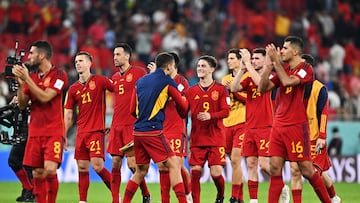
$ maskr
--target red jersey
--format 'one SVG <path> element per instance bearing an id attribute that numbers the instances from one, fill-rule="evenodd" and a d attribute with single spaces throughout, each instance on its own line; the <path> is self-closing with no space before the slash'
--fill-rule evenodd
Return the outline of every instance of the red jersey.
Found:
<path id="1" fill-rule="evenodd" d="M 39 136 L 65 136 L 65 129 L 63 115 L 63 107 L 62 103 L 63 99 L 63 90 L 67 87 L 68 83 L 68 78 L 66 73 L 62 70 L 53 67 L 47 74 L 42 77 L 39 77 L 39 73 L 34 73 L 30 74 L 30 76 L 34 82 L 39 87 L 43 90 L 50 88 L 56 91 L 57 95 L 50 101 L 46 103 L 43 103 L 37 100 L 37 99 L 29 89 L 27 84 L 24 85 L 24 93 L 30 97 L 31 103 L 31 113 L 28 131 L 30 137 Z"/>
<path id="2" fill-rule="evenodd" d="M 223 123 L 223 119 L 229 115 L 230 109 L 230 99 L 229 94 L 226 87 L 214 81 L 209 87 L 205 88 L 201 87 L 200 84 L 191 87 L 185 94 L 186 97 L 190 105 L 191 117 L 192 124 L 190 140 L 191 146 L 225 146 L 225 136 Z M 197 119 L 198 112 L 207 112 L 211 114 L 211 119 L 206 121 L 201 121 Z"/>
<path id="3" fill-rule="evenodd" d="M 258 91 L 258 87 L 253 81 L 249 74 L 245 79 L 240 82 L 241 85 L 247 94 L 246 107 L 246 122 L 245 124 L 247 129 L 252 128 L 260 128 L 265 127 L 272 126 L 274 114 L 274 110 L 271 96 L 272 92 L 271 91 L 265 92 L 267 93 L 262 94 Z"/>
<path id="4" fill-rule="evenodd" d="M 179 133 L 180 130 L 184 135 L 186 134 L 186 130 L 185 121 L 183 117 L 182 119 L 177 111 L 176 106 L 174 102 L 170 97 L 167 104 L 167 105 L 165 109 L 165 119 L 163 125 L 163 132 L 165 135 L 173 133 Z M 177 89 L 180 91 L 181 95 L 189 89 L 189 84 L 185 77 L 181 75 L 177 74 L 174 79 L 177 85 Z"/>
<path id="5" fill-rule="evenodd" d="M 284 68 L 286 73 L 290 76 L 294 76 L 300 78 L 300 84 L 295 86 L 284 87 L 276 74 L 270 75 L 270 80 L 279 88 L 278 95 L 278 105 L 275 112 L 274 125 L 278 125 L 278 124 L 282 126 L 286 125 L 290 125 L 304 122 L 308 122 L 307 121 L 306 107 L 304 101 L 304 96 L 305 86 L 313 81 L 314 74 L 313 73 L 313 69 L 311 65 L 304 62 L 302 62 L 292 71 L 287 63 Z"/>
<path id="6" fill-rule="evenodd" d="M 106 107 L 105 96 L 106 90 L 113 91 L 113 86 L 112 81 L 104 76 L 98 75 L 92 75 L 87 82 L 83 84 L 78 81 L 71 85 L 69 89 L 66 97 L 65 106 L 66 109 L 74 109 L 77 104 L 78 108 L 78 112 L 79 112 L 77 120 L 78 127 L 77 128 L 77 134 L 82 133 L 98 131 L 105 129 L 105 117 Z"/>
<path id="7" fill-rule="evenodd" d="M 114 89 L 114 112 L 112 120 L 112 126 L 123 125 L 131 125 L 135 123 L 135 119 L 132 115 L 130 106 L 132 95 L 135 90 L 135 84 L 137 80 L 146 74 L 145 70 L 142 68 L 134 67 L 130 67 L 125 73 L 116 72 L 112 77 Z"/>

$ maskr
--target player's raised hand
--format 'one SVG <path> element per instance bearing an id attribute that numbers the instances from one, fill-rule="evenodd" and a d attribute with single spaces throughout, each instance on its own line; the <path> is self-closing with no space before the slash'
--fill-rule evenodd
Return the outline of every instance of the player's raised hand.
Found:
<path id="1" fill-rule="evenodd" d="M 156 69 L 156 63 L 155 62 L 151 62 L 147 65 L 147 69 L 148 68 L 150 73 L 154 72 Z"/>

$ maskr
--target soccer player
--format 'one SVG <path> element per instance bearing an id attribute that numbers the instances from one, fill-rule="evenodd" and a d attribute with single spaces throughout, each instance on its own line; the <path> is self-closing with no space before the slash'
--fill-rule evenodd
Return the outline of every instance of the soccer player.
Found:
<path id="1" fill-rule="evenodd" d="M 231 90 L 234 91 L 246 91 L 247 95 L 246 106 L 246 129 L 244 138 L 242 155 L 246 157 L 248 176 L 248 184 L 250 203 L 258 203 L 258 164 L 265 173 L 270 174 L 270 169 L 268 152 L 268 148 L 271 128 L 273 120 L 273 116 L 274 112 L 273 103 L 276 94 L 276 90 L 262 94 L 258 90 L 258 86 L 260 79 L 260 74 L 262 73 L 266 54 L 266 51 L 263 47 L 254 49 L 251 58 L 249 51 L 245 49 L 238 50 L 242 57 L 241 63 L 242 67 L 235 77 Z M 290 202 L 289 190 L 288 186 L 284 185 L 282 192 L 282 202 Z M 245 79 L 241 80 L 241 79 L 247 69 L 248 73 Z M 259 112 L 261 112 L 261 116 L 259 116 Z"/>
<path id="2" fill-rule="evenodd" d="M 111 129 L 109 134 L 108 147 L 107 151 L 112 155 L 112 176 L 111 187 L 113 203 L 119 203 L 119 193 L 121 181 L 121 169 L 123 157 L 126 156 L 128 167 L 133 173 L 136 167 L 134 155 L 128 154 L 126 155 L 118 149 L 133 141 L 133 126 L 135 122 L 135 118 L 131 115 L 130 104 L 131 97 L 135 89 L 135 84 L 139 78 L 143 77 L 146 73 L 144 69 L 140 67 L 134 67 L 130 65 L 130 60 L 132 51 L 130 46 L 125 43 L 118 43 L 114 49 L 113 54 L 114 65 L 120 70 L 111 77 L 114 85 L 114 112 L 112 120 Z M 145 180 L 140 185 L 143 197 L 143 203 L 147 203 L 150 202 L 150 195 Z"/>
<path id="3" fill-rule="evenodd" d="M 223 122 L 225 127 L 226 143 L 225 150 L 227 154 L 230 154 L 231 165 L 232 169 L 232 190 L 231 194 L 230 203 L 243 202 L 243 174 L 241 166 L 241 158 L 242 145 L 244 137 L 245 127 L 245 113 L 246 109 L 245 105 L 246 101 L 246 93 L 235 91 L 237 92 L 230 93 L 231 105 L 229 116 L 223 119 Z M 240 71 L 240 67 L 241 55 L 238 49 L 231 49 L 228 51 L 227 60 L 228 66 L 231 73 L 227 75 L 222 78 L 222 83 L 229 91 L 235 75 Z"/>
<path id="4" fill-rule="evenodd" d="M 268 202 L 273 203 L 278 202 L 283 187 L 282 170 L 285 160 L 293 161 L 298 163 L 302 175 L 307 178 L 322 202 L 331 203 L 329 196 L 318 172 L 315 171 L 311 161 L 309 135 L 309 126 L 303 97 L 306 84 L 310 84 L 313 80 L 313 69 L 311 65 L 304 63 L 301 57 L 303 48 L 303 42 L 301 38 L 294 36 L 289 36 L 284 41 L 282 49 L 277 48 L 272 43 L 266 46 L 267 59 L 265 63 L 265 70 L 261 77 L 259 85 L 259 89 L 261 93 L 274 89 L 275 87 L 279 87 L 279 98 L 278 105 L 276 109 L 270 139 L 269 149 L 270 161 L 270 185 L 268 195 Z M 275 68 L 276 73 L 270 74 L 273 68 Z M 286 61 L 286 65 L 281 63 Z"/>
<path id="5" fill-rule="evenodd" d="M 163 132 L 165 136 L 168 140 L 170 144 L 172 150 L 175 154 L 176 164 L 182 167 L 180 172 L 184 183 L 184 187 L 188 203 L 192 203 L 190 179 L 190 175 L 184 165 L 184 158 L 187 154 L 187 130 L 186 126 L 185 119 L 180 116 L 177 111 L 175 103 L 170 98 L 168 103 L 165 109 L 165 118 L 163 126 Z M 170 178 L 168 169 L 162 164 L 159 164 L 160 181 L 161 195 L 161 203 L 170 203 Z M 174 57 L 175 63 L 175 71 L 168 75 L 177 83 L 177 88 L 182 94 L 189 89 L 189 84 L 186 78 L 178 73 L 179 58 L 177 54 L 173 52 L 169 52 Z M 156 69 L 156 64 L 152 61 L 148 66 L 148 67 L 152 73 Z"/>
<path id="6" fill-rule="evenodd" d="M 188 104 L 186 100 L 177 89 L 176 83 L 169 76 L 175 69 L 175 61 L 172 55 L 167 53 L 161 53 L 155 57 L 156 69 L 153 73 L 149 74 L 138 80 L 136 84 L 136 91 L 131 101 L 131 107 L 137 118 L 134 127 L 134 147 L 136 163 L 136 169 L 134 174 L 127 184 L 124 196 L 123 203 L 130 203 L 139 185 L 143 180 L 149 168 L 150 160 L 151 159 L 158 164 L 162 163 L 169 169 L 170 181 L 177 198 L 180 203 L 186 203 L 184 185 L 180 173 L 180 166 L 176 164 L 176 160 L 169 144 L 162 132 L 163 128 L 163 123 L 165 118 L 164 109 L 170 97 L 176 104 L 176 108 L 180 116 L 184 118 L 187 114 L 188 108 Z"/>
<path id="7" fill-rule="evenodd" d="M 18 104 L 20 109 L 24 109 L 28 106 L 28 102 L 31 101 L 31 106 L 30 119 L 28 131 L 28 140 L 26 146 L 23 165 L 33 167 L 33 192 L 36 198 L 36 203 L 55 203 L 59 185 L 56 171 L 62 161 L 63 143 L 65 137 L 63 115 L 63 107 L 62 103 L 64 90 L 67 86 L 68 80 L 67 74 L 62 70 L 58 69 L 51 64 L 51 59 L 53 51 L 51 45 L 46 41 L 36 41 L 31 46 L 28 58 L 31 66 L 37 69 L 37 71 L 29 74 L 28 70 L 25 65 L 14 65 L 12 70 L 17 79 L 19 86 L 17 93 L 18 97 Z"/>
<path id="8" fill-rule="evenodd" d="M 311 145 L 310 147 L 313 164 L 315 168 L 321 175 L 327 189 L 327 191 L 333 203 L 340 203 L 341 201 L 340 197 L 336 195 L 336 193 L 332 182 L 330 178 L 325 171 L 327 171 L 331 166 L 331 162 L 328 156 L 326 148 L 327 125 L 328 105 L 328 95 L 326 87 L 318 80 L 314 80 L 313 83 L 306 86 L 304 99 L 307 99 L 307 114 L 309 122 L 310 128 L 310 139 Z M 300 171 L 298 165 L 294 162 L 290 162 L 291 170 L 291 184 L 293 199 L 293 203 L 301 203 L 302 183 L 302 179 Z M 313 66 L 315 59 L 311 55 L 307 54 L 303 54 L 302 57 L 305 61 Z"/>
<path id="9" fill-rule="evenodd" d="M 213 74 L 217 66 L 217 60 L 212 56 L 204 55 L 199 58 L 197 64 L 197 75 L 199 79 L 199 83 L 191 87 L 185 94 L 185 95 L 189 102 L 190 106 L 192 127 L 191 126 L 190 145 L 190 156 L 189 163 L 191 167 L 191 188 L 193 200 L 194 203 L 200 203 L 200 179 L 205 162 L 208 161 L 211 175 L 217 189 L 216 203 L 222 203 L 224 198 L 224 192 L 225 188 L 224 179 L 222 175 L 223 167 L 226 163 L 226 159 L 225 144 L 226 140 L 224 130 L 223 119 L 229 115 L 230 107 L 230 98 L 226 87 L 216 82 L 213 78 Z"/>
<path id="10" fill-rule="evenodd" d="M 73 112 L 76 106 L 78 107 L 77 127 L 77 131 L 74 157 L 77 162 L 79 177 L 78 185 L 79 193 L 80 203 L 86 203 L 90 179 L 89 176 L 90 161 L 94 170 L 101 178 L 110 191 L 111 173 L 104 167 L 105 151 L 105 115 L 106 107 L 105 98 L 106 90 L 113 91 L 113 86 L 112 81 L 104 76 L 91 74 L 90 70 L 92 63 L 92 56 L 86 52 L 78 52 L 75 56 L 74 64 L 79 76 L 79 80 L 70 86 L 66 98 L 64 108 L 64 113 L 65 129 L 66 131 L 71 127 L 73 119 Z"/>

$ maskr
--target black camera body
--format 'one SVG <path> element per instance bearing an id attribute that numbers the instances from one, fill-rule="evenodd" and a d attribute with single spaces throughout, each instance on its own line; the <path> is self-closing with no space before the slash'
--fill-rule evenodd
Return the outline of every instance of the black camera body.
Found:
<path id="1" fill-rule="evenodd" d="M 15 78 L 15 76 L 12 72 L 14 64 L 15 65 L 23 65 L 22 60 L 25 55 L 25 51 L 23 49 L 19 51 L 19 55 L 17 55 L 18 43 L 18 41 L 16 41 L 15 46 L 15 52 L 13 56 L 8 56 L 6 59 L 6 63 L 5 70 L 4 74 L 8 84 L 10 92 L 16 92 L 18 88 L 18 84 Z M 24 63 L 29 72 L 34 72 L 33 67 L 32 69 L 28 63 Z"/>
<path id="2" fill-rule="evenodd" d="M 8 128 L 13 128 L 13 135 L 10 137 L 7 131 L 0 130 L 0 143 L 5 144 L 15 145 L 26 142 L 27 141 L 28 133 L 28 117 L 30 112 L 29 108 L 23 109 L 25 110 L 20 110 L 18 106 L 15 104 L 11 104 L 0 108 L 0 125 L 2 125 Z"/>
<path id="3" fill-rule="evenodd" d="M 22 60 L 25 55 L 25 51 L 23 49 L 19 51 L 19 55 L 17 55 L 18 43 L 18 41 L 16 41 L 15 44 L 15 52 L 13 56 L 8 56 L 6 60 L 5 75 L 8 78 L 15 77 L 13 73 L 12 72 L 13 65 L 22 65 Z"/>

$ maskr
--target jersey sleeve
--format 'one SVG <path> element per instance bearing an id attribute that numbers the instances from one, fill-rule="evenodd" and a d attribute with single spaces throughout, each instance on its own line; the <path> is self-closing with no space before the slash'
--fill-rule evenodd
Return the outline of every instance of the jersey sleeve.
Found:
<path id="1" fill-rule="evenodd" d="M 65 109 L 74 109 L 75 105 L 75 99 L 73 97 L 73 93 L 72 95 L 73 89 L 73 87 L 71 86 L 66 94 L 64 106 Z"/>
<path id="2" fill-rule="evenodd" d="M 303 84 L 307 84 L 313 81 L 314 77 L 313 68 L 308 64 L 304 63 L 303 67 L 295 71 L 293 75 L 299 78 L 302 85 Z"/>
<path id="3" fill-rule="evenodd" d="M 64 71 L 60 70 L 59 69 L 56 73 L 56 77 L 55 77 L 50 80 L 49 88 L 50 88 L 54 90 L 59 94 L 66 88 L 68 83 L 68 79 L 66 73 Z"/>
<path id="4" fill-rule="evenodd" d="M 189 106 L 188 102 L 185 97 L 183 97 L 179 91 L 175 88 L 173 86 L 169 85 L 168 89 L 169 97 L 170 95 L 176 104 L 176 108 L 179 114 L 182 118 L 185 118 L 187 114 Z"/>
<path id="5" fill-rule="evenodd" d="M 317 115 L 319 123 L 319 138 L 326 139 L 327 135 L 327 130 L 328 116 L 328 96 L 327 91 L 325 87 L 322 87 L 319 93 L 319 96 L 317 104 Z"/>

